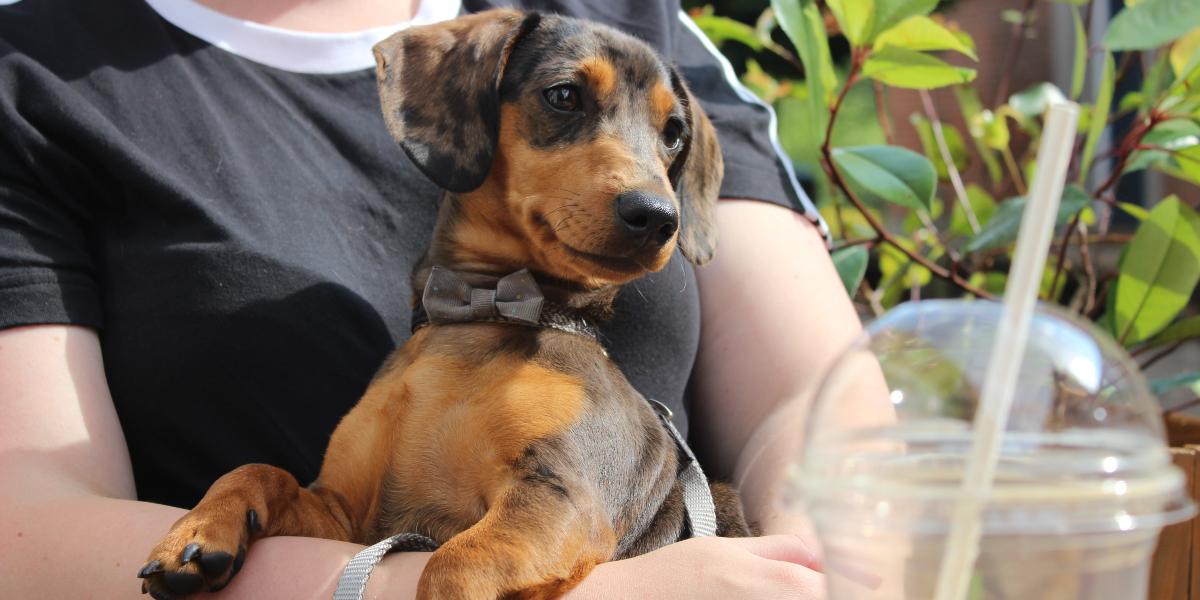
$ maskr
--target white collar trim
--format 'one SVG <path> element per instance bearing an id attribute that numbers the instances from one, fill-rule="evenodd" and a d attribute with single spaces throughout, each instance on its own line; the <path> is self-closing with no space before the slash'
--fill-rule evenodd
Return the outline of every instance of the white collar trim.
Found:
<path id="1" fill-rule="evenodd" d="M 461 0 L 421 0 L 416 14 L 410 21 L 360 31 L 340 33 L 311 33 L 278 28 L 234 18 L 206 7 L 193 0 L 145 0 L 162 18 L 182 30 L 212 45 L 257 63 L 292 72 L 315 74 L 333 74 L 373 68 L 375 61 L 370 48 L 396 31 L 412 26 L 429 24 L 456 18 L 461 7 Z"/>

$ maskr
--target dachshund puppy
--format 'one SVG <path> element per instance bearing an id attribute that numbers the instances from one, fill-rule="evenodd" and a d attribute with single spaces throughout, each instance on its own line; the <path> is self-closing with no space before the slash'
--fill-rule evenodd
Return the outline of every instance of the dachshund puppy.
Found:
<path id="1" fill-rule="evenodd" d="M 570 18 L 500 9 L 398 33 L 375 47 L 383 114 L 390 132 L 424 174 L 446 190 L 431 246 L 412 276 L 418 330 L 383 366 L 359 402 L 334 431 L 318 479 L 303 489 L 288 472 L 266 465 L 245 465 L 222 477 L 151 553 L 139 576 L 156 599 L 222 589 L 236 573 L 251 542 L 273 535 L 311 536 L 370 544 L 402 531 L 429 537 L 438 545 L 418 583 L 420 599 L 555 598 L 572 588 L 598 563 L 645 553 L 689 536 L 682 479 L 687 461 L 652 405 L 634 390 L 595 337 L 595 324 L 609 317 L 619 286 L 666 265 L 677 246 L 696 265 L 710 260 L 715 246 L 714 207 L 723 170 L 714 129 L 676 71 L 644 44 L 610 28 Z M 718 535 L 749 535 L 738 497 L 728 486 L 712 484 Z"/>

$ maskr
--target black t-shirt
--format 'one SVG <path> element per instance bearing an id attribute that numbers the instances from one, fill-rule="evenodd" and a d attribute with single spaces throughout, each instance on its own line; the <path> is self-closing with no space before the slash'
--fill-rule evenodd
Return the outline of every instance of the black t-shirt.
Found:
<path id="1" fill-rule="evenodd" d="M 189 2 L 25 0 L 0 8 L 0 327 L 50 323 L 76 324 L 98 329 L 109 387 L 128 443 L 139 496 L 145 500 L 190 507 L 219 475 L 249 461 L 284 466 L 305 484 L 317 474 L 329 434 L 363 391 L 377 367 L 410 333 L 409 271 L 429 241 L 440 191 L 424 178 L 391 139 L 381 119 L 370 57 L 361 67 L 337 73 L 302 72 L 265 64 L 229 50 L 238 40 L 205 40 L 187 31 L 186 15 L 166 19 L 165 4 L 205 11 Z M 523 7 L 594 18 L 638 35 L 677 63 L 719 130 L 727 167 L 721 195 L 774 201 L 816 217 L 772 145 L 768 112 L 730 84 L 725 68 L 683 20 L 675 1 L 526 2 Z M 672 406 L 685 427 L 684 397 L 699 341 L 699 301 L 693 268 L 677 254 L 667 268 L 627 287 L 619 297 L 616 318 L 603 328 L 603 342 L 637 389 Z M 461 9 L 474 12 L 490 4 L 467 0 Z"/>

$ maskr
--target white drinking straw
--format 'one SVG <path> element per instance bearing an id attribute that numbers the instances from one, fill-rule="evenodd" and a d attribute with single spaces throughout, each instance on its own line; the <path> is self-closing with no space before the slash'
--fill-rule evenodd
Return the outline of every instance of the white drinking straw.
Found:
<path id="1" fill-rule="evenodd" d="M 1036 304 L 1069 164 L 1077 123 L 1078 105 L 1066 101 L 1049 107 L 1037 160 L 1035 179 L 1023 215 L 1013 261 L 1005 291 L 1001 319 L 998 324 L 975 418 L 973 440 L 962 484 L 962 498 L 955 509 L 938 578 L 936 600 L 963 600 L 967 594 L 974 564 L 978 556 L 981 533 L 981 504 L 990 496 L 1001 448 L 1001 443 L 1008 419 L 1025 350 L 1031 321 Z"/>

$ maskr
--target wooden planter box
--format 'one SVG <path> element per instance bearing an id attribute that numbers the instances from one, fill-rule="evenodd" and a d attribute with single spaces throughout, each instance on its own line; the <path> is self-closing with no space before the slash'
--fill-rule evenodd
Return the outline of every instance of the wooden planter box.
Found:
<path id="1" fill-rule="evenodd" d="M 1200 523 L 1194 519 L 1165 528 L 1162 533 L 1154 556 L 1151 575 L 1149 599 L 1154 600 L 1200 600 Z M 1166 419 L 1168 437 L 1175 464 L 1185 471 L 1192 498 L 1200 503 L 1200 419 L 1170 414 Z"/>

